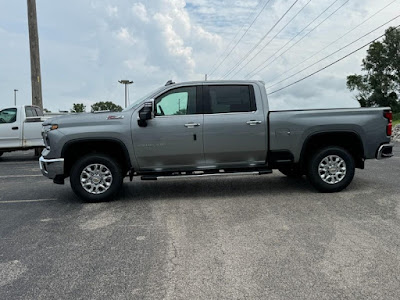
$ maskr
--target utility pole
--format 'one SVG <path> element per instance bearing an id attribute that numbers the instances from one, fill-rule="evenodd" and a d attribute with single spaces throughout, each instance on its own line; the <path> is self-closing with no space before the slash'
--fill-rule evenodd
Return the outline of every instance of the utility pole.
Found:
<path id="1" fill-rule="evenodd" d="M 17 102 L 16 101 L 16 92 L 19 90 L 15 89 L 14 90 L 14 105 L 15 107 Z"/>
<path id="2" fill-rule="evenodd" d="M 128 105 L 127 93 L 128 89 L 127 91 L 128 88 L 128 85 L 133 83 L 133 81 L 125 80 L 121 80 L 118 82 L 125 85 L 125 109 Z"/>
<path id="3" fill-rule="evenodd" d="M 43 109 L 42 95 L 41 76 L 40 64 L 39 43 L 38 30 L 37 21 L 36 0 L 27 0 L 28 14 L 29 39 L 30 43 L 30 51 L 31 71 L 32 105 L 36 105 Z"/>

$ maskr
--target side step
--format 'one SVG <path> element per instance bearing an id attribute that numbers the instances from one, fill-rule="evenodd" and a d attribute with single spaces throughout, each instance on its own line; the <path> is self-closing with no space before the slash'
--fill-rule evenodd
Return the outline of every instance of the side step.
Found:
<path id="1" fill-rule="evenodd" d="M 175 177 L 179 177 L 190 178 L 201 177 L 224 176 L 232 176 L 255 175 L 264 175 L 273 173 L 273 171 L 269 169 L 259 169 L 261 170 L 242 171 L 238 172 L 226 170 L 227 171 L 213 172 L 196 171 L 190 172 L 176 172 L 168 174 L 147 174 L 141 176 L 141 180 L 154 180 Z"/>

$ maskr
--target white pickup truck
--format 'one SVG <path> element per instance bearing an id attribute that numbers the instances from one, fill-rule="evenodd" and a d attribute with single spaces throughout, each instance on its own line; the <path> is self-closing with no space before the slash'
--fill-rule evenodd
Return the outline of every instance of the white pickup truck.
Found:
<path id="1" fill-rule="evenodd" d="M 22 106 L 14 106 L 0 109 L 0 156 L 5 152 L 9 152 L 13 151 L 35 149 L 35 153 L 37 156 L 44 147 L 44 143 L 41 135 L 42 125 L 43 121 L 49 117 L 44 117 L 43 111 L 39 107 L 30 105 L 26 105 Z"/>

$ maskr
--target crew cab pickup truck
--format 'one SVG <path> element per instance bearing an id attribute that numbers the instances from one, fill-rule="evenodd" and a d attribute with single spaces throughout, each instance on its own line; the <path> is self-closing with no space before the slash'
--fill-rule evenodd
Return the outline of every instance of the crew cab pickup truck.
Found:
<path id="1" fill-rule="evenodd" d="M 141 180 L 155 180 L 160 177 L 171 176 L 211 176 L 241 172 L 245 173 L 268 174 L 277 169 L 287 176 L 299 176 L 306 175 L 314 187 L 321 192 L 337 192 L 347 187 L 353 179 L 355 168 L 364 168 L 365 159 L 381 159 L 391 157 L 393 146 L 390 142 L 392 115 L 390 108 L 370 108 L 270 111 L 264 83 L 256 81 L 203 81 L 205 82 L 168 83 L 119 113 L 109 112 L 57 117 L 43 123 L 43 136 L 46 146 L 39 161 L 42 173 L 56 183 L 62 184 L 69 176 L 72 189 L 78 196 L 87 201 L 101 201 L 113 199 L 121 187 L 124 177 L 141 176 Z"/>
<path id="2" fill-rule="evenodd" d="M 16 106 L 0 109 L 0 157 L 5 152 L 34 149 L 39 151 L 35 151 L 39 154 L 44 147 L 44 143 L 41 135 L 42 129 L 42 124 L 44 117 L 42 110 L 36 106 L 26 105 L 17 107 Z"/>

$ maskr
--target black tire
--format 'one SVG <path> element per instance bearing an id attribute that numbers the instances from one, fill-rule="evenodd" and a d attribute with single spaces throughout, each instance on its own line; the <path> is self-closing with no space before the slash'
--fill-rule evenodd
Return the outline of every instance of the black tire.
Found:
<path id="1" fill-rule="evenodd" d="M 285 167 L 279 168 L 279 171 L 284 175 L 285 175 L 290 178 L 301 178 L 304 174 L 303 170 L 302 170 L 296 166 L 287 166 L 289 167 Z"/>
<path id="2" fill-rule="evenodd" d="M 86 202 L 101 202 L 113 200 L 119 191 L 123 181 L 123 176 L 120 165 L 119 165 L 114 158 L 101 154 L 89 154 L 76 161 L 72 168 L 70 174 L 70 180 L 71 186 L 76 195 Z M 81 182 L 81 174 L 83 179 L 87 179 L 85 187 Z M 98 189 L 91 192 L 86 189 Z M 91 174 L 88 174 L 89 169 Z M 102 177 L 100 173 L 104 174 Z M 90 169 L 89 166 L 93 166 Z M 92 181 L 94 180 L 99 182 Z"/>
<path id="3" fill-rule="evenodd" d="M 330 146 L 319 150 L 314 153 L 308 162 L 307 176 L 313 186 L 320 192 L 329 193 L 338 192 L 346 188 L 351 182 L 355 173 L 355 166 L 354 159 L 348 151 L 340 147 Z M 327 170 L 321 169 L 321 174 L 318 168 L 324 166 L 325 161 Z M 329 168 L 329 158 L 331 158 L 332 165 L 331 170 Z"/>
<path id="4" fill-rule="evenodd" d="M 34 156 L 36 157 L 40 157 L 41 156 L 41 152 L 42 152 L 44 148 L 40 148 L 42 147 L 38 148 L 35 148 L 34 151 Z"/>

